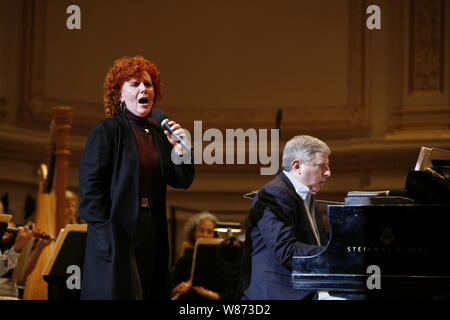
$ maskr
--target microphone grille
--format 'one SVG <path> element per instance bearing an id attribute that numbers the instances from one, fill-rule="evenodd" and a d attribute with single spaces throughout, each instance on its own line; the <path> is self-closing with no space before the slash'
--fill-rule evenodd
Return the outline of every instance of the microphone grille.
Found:
<path id="1" fill-rule="evenodd" d="M 165 119 L 167 119 L 167 116 L 165 114 L 162 110 L 156 109 L 157 110 L 152 111 L 152 117 L 157 123 L 161 124 L 161 122 Z"/>

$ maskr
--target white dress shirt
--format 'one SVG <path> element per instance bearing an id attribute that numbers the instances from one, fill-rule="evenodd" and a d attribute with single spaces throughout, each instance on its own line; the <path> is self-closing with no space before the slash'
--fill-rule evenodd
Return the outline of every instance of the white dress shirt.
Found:
<path id="1" fill-rule="evenodd" d="M 310 221 L 313 225 L 313 229 L 316 234 L 317 229 L 314 219 L 311 215 L 309 208 L 315 208 L 311 203 L 311 193 L 309 188 L 304 185 L 294 177 L 287 171 L 282 171 L 293 185 L 297 194 L 305 201 L 305 205 L 308 215 L 312 218 Z M 329 295 L 328 291 L 318 291 L 318 300 L 347 300 L 344 298 Z M 318 237 L 318 233 L 314 236 Z M 320 240 L 318 240 L 318 241 L 320 245 Z"/>
<path id="2" fill-rule="evenodd" d="M 311 198 L 312 198 L 310 189 L 295 178 L 291 173 L 287 171 L 282 171 L 293 185 L 297 194 L 304 200 L 305 208 L 313 233 L 318 245 L 321 245 L 320 237 L 317 226 L 315 220 L 315 208 L 314 203 L 311 202 Z"/>
<path id="3" fill-rule="evenodd" d="M 309 199 L 310 197 L 310 189 L 304 185 L 294 177 L 287 171 L 282 171 L 293 185 L 297 194 L 304 200 L 306 201 L 308 197 Z M 309 200 L 307 204 L 309 208 Z"/>

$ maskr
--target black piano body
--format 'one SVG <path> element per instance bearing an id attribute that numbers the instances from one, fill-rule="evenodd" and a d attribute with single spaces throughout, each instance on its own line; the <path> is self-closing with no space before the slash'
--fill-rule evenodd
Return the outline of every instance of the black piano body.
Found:
<path id="1" fill-rule="evenodd" d="M 332 295 L 343 296 L 352 299 L 402 299 L 406 298 L 427 299 L 450 299 L 450 202 L 450 192 L 444 203 L 435 204 L 429 203 L 394 203 L 361 205 L 329 205 L 327 212 L 331 230 L 328 244 L 321 253 L 310 257 L 293 257 L 292 283 L 294 288 L 321 291 L 327 291 Z M 417 180 L 423 173 L 410 173 L 408 181 Z M 415 192 L 410 188 L 410 194 Z"/>
<path id="2" fill-rule="evenodd" d="M 405 205 L 331 206 L 327 209 L 331 228 L 330 240 L 323 252 L 311 257 L 293 257 L 293 265 L 292 280 L 294 288 L 323 291 L 363 299 L 367 298 L 418 297 L 450 297 L 450 205 Z M 379 278 L 379 288 L 376 287 L 378 274 Z"/>

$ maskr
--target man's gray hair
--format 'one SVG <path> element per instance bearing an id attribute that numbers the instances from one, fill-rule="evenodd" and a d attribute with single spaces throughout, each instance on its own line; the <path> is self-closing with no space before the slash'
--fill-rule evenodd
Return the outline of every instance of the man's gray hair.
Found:
<path id="1" fill-rule="evenodd" d="M 282 160 L 282 166 L 283 170 L 287 171 L 291 171 L 292 165 L 293 160 L 299 160 L 303 162 L 308 163 L 312 161 L 315 153 L 319 152 L 324 153 L 329 155 L 331 151 L 327 144 L 319 139 L 311 136 L 305 135 L 296 136 L 287 142 L 284 148 Z"/>

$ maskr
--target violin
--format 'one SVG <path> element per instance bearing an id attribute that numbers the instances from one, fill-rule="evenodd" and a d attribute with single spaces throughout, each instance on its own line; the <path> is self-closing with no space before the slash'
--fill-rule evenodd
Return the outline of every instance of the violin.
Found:
<path id="1" fill-rule="evenodd" d="M 57 240 L 44 232 L 41 232 L 32 230 L 33 236 L 33 237 L 42 239 L 47 240 Z M 6 231 L 12 233 L 16 234 L 20 231 L 18 230 L 20 229 L 12 227 L 8 227 Z"/>

